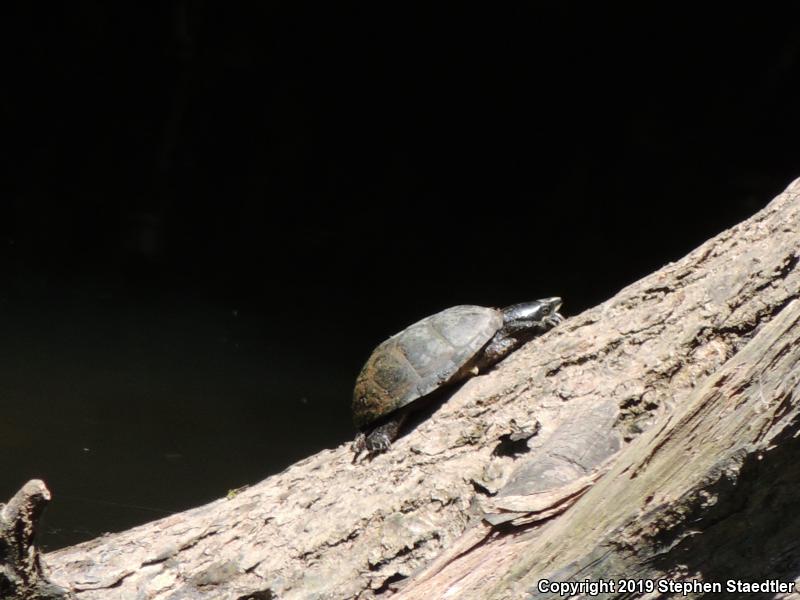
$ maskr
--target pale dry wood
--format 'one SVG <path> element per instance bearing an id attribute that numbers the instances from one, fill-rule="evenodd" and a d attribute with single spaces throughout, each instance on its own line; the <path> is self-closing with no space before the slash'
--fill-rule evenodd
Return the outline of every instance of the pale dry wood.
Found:
<path id="1" fill-rule="evenodd" d="M 79 599 L 371 598 L 400 590 L 399 598 L 518 598 L 534 593 L 536 579 L 548 575 L 568 577 L 660 572 L 680 577 L 688 564 L 704 577 L 720 575 L 721 564 L 678 561 L 670 554 L 715 538 L 706 531 L 696 536 L 689 521 L 701 519 L 726 519 L 714 509 L 739 505 L 733 490 L 739 481 L 758 481 L 757 465 L 768 465 L 773 478 L 784 482 L 778 455 L 793 456 L 794 384 L 777 382 L 796 354 L 783 342 L 796 334 L 793 299 L 799 296 L 800 183 L 796 182 L 757 215 L 707 242 L 683 259 L 620 291 L 615 297 L 526 345 L 490 372 L 468 382 L 431 416 L 375 460 L 352 465 L 348 446 L 323 451 L 233 497 L 147 525 L 50 554 L 45 558 L 56 582 L 74 589 Z M 776 560 L 794 566 L 795 555 L 783 545 L 768 546 Z M 753 533 L 742 525 L 730 529 L 729 547 L 736 546 L 736 536 Z M 792 503 L 787 483 L 771 501 Z M 762 573 L 777 568 L 764 559 Z"/>
<path id="2" fill-rule="evenodd" d="M 539 580 L 566 581 L 642 578 L 725 582 L 729 579 L 794 581 L 800 573 L 800 547 L 797 543 L 800 521 L 793 516 L 800 502 L 800 490 L 795 491 L 800 462 L 800 387 L 800 301 L 794 300 L 766 325 L 751 341 L 681 405 L 623 451 L 607 474 L 571 508 L 569 515 L 534 530 L 518 530 L 516 534 L 475 539 L 468 554 L 463 547 L 440 558 L 437 570 L 418 577 L 397 598 L 467 597 L 494 598 L 558 598 L 558 594 L 536 593 Z M 486 571 L 501 573 L 495 585 L 485 586 Z M 762 554 L 754 549 L 771 544 L 771 552 Z M 717 541 L 698 541 L 703 534 Z"/>

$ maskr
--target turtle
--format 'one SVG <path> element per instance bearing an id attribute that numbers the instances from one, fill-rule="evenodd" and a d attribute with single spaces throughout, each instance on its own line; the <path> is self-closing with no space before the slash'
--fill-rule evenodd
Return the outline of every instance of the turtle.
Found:
<path id="1" fill-rule="evenodd" d="M 387 450 L 396 438 L 408 414 L 441 389 L 462 381 L 494 365 L 527 341 L 559 324 L 564 318 L 558 311 L 563 301 L 558 296 L 516 304 L 500 309 L 471 305 L 458 305 L 422 319 L 389 338 L 376 347 L 358 375 L 353 392 L 352 411 L 354 425 L 359 431 L 352 447 L 355 454 L 353 461 L 366 449 L 370 457 Z"/>

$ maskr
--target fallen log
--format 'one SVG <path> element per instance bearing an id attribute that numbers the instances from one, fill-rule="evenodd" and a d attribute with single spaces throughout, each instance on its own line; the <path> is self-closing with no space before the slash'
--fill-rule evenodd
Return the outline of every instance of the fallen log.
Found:
<path id="1" fill-rule="evenodd" d="M 667 597 L 687 591 L 698 597 L 704 590 L 676 588 L 685 584 L 764 584 L 763 597 L 800 597 L 777 586 L 800 579 L 797 475 L 799 429 L 797 384 L 800 353 L 800 179 L 753 217 L 711 239 L 684 258 L 623 289 L 613 298 L 533 340 L 492 370 L 467 382 L 429 418 L 400 438 L 387 453 L 354 465 L 348 445 L 320 452 L 239 493 L 164 519 L 46 555 L 51 578 L 81 600 L 327 598 L 557 598 L 562 588 L 542 585 L 614 582 L 600 597 Z M 722 587 L 728 597 L 750 596 L 749 589 Z M 587 586 L 576 597 L 592 595 Z"/>

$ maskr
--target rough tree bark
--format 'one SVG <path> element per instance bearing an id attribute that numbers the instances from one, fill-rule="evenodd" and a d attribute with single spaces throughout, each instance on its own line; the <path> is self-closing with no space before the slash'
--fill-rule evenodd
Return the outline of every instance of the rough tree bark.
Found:
<path id="1" fill-rule="evenodd" d="M 348 446 L 323 451 L 232 497 L 149 524 L 46 555 L 53 581 L 72 590 L 79 600 L 329 598 L 550 598 L 558 594 L 541 590 L 538 582 L 662 578 L 671 582 L 792 581 L 800 577 L 800 460 L 800 413 L 798 407 L 800 323 L 800 179 L 757 215 L 712 239 L 681 260 L 620 291 L 615 297 L 532 341 L 488 373 L 467 382 L 432 415 L 395 443 L 389 453 L 352 465 Z M 602 597 L 670 597 L 671 593 L 624 593 L 617 590 Z"/>

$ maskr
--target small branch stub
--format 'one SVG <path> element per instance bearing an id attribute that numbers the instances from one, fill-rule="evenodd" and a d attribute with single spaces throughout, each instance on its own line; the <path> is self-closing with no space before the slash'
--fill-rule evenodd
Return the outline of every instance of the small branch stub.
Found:
<path id="1" fill-rule="evenodd" d="M 51 497 L 49 490 L 41 480 L 31 480 L 24 485 L 11 499 L 7 504 L 0 504 L 0 598 L 8 600 L 65 600 L 73 597 L 68 591 L 49 582 L 44 574 L 39 552 L 34 543 L 37 531 L 38 521 Z"/>

